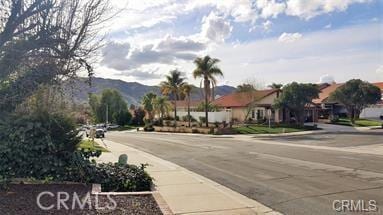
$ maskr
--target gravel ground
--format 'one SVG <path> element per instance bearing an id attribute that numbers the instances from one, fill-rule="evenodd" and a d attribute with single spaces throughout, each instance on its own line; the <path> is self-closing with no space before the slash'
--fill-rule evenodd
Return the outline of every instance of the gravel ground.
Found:
<path id="1" fill-rule="evenodd" d="M 78 184 L 62 185 L 46 184 L 30 185 L 19 184 L 17 185 L 11 185 L 5 190 L 0 190 L 0 214 L 20 215 L 67 214 L 114 214 L 112 215 L 128 214 L 141 215 L 162 214 L 153 196 L 149 194 L 145 195 L 130 195 L 110 196 L 115 201 L 117 206 L 115 210 L 106 209 L 106 205 L 112 205 L 112 201 L 107 196 L 101 195 L 97 196 L 93 195 L 90 196 L 91 205 L 89 209 L 89 204 L 85 205 L 84 209 L 81 209 L 80 204 L 77 203 L 75 196 L 78 195 L 81 202 L 86 198 L 87 194 L 91 192 L 91 186 L 87 185 Z M 60 192 L 65 192 L 69 194 L 69 199 L 65 202 L 69 209 L 65 209 L 64 205 L 60 203 L 60 209 L 59 209 L 57 200 Z M 40 209 L 37 202 L 37 198 L 40 193 L 45 191 L 51 192 L 55 196 L 50 196 L 51 194 L 43 194 L 40 200 L 42 205 L 48 207 L 53 205 L 53 209 L 45 210 Z M 66 195 L 61 193 L 61 199 L 65 199 Z M 73 201 L 75 201 L 74 207 L 72 209 Z"/>

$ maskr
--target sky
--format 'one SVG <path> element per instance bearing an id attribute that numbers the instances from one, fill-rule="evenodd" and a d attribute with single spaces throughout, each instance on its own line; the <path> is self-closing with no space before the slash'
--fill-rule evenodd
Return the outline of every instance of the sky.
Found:
<path id="1" fill-rule="evenodd" d="M 113 11 L 119 11 L 118 15 L 109 22 L 101 33 L 106 34 L 105 45 L 100 52 L 100 59 L 96 66 L 96 76 L 152 85 L 157 85 L 170 70 L 177 69 L 184 73 L 190 83 L 199 85 L 200 81 L 193 78 L 192 73 L 195 67 L 193 59 L 207 55 L 220 59 L 219 65 L 225 76 L 218 79 L 219 85 L 223 84 L 236 86 L 249 80 L 255 80 L 265 86 L 271 83 L 309 82 L 313 83 L 326 82 L 344 82 L 355 77 L 372 82 L 383 81 L 383 0 L 138 0 L 111 0 Z"/>

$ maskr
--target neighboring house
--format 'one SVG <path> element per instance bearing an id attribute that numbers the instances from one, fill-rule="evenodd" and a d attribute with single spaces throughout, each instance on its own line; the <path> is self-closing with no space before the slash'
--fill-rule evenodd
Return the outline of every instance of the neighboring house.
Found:
<path id="1" fill-rule="evenodd" d="M 281 91 L 276 89 L 269 90 L 259 90 L 251 94 L 249 93 L 233 93 L 216 99 L 213 103 L 218 106 L 224 111 L 231 113 L 231 120 L 242 122 L 248 119 L 256 120 L 260 120 L 269 119 L 269 112 L 271 121 L 275 122 L 279 122 L 283 121 L 283 112 L 279 110 L 275 110 L 272 108 L 275 99 L 279 97 Z M 247 119 L 245 118 L 248 114 Z"/>
<path id="2" fill-rule="evenodd" d="M 182 112 L 187 112 L 188 110 L 188 101 L 186 100 L 178 100 L 177 102 L 176 100 L 177 111 Z M 196 112 L 198 108 L 198 106 L 204 101 L 200 100 L 191 100 L 190 103 L 190 111 L 192 112 Z M 172 107 L 173 109 L 174 101 L 171 101 L 172 105 Z"/>
<path id="3" fill-rule="evenodd" d="M 347 115 L 347 111 L 344 106 L 336 102 L 329 101 L 329 96 L 338 88 L 344 84 L 340 83 L 338 84 L 332 84 L 322 88 L 318 99 L 313 100 L 314 107 L 317 111 L 317 115 L 321 119 L 331 119 L 335 116 L 346 117 Z M 367 108 L 363 110 L 360 116 L 362 118 L 379 118 L 383 113 L 383 100 L 377 104 Z M 378 83 L 371 83 L 380 88 L 383 94 L 383 81 Z"/>

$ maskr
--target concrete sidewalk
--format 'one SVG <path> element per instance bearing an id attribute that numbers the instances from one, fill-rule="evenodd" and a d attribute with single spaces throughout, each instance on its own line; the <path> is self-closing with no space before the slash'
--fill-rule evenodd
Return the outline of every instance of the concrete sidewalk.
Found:
<path id="1" fill-rule="evenodd" d="M 102 141 L 104 142 L 99 141 L 100 144 L 106 146 L 111 152 L 102 154 L 98 161 L 101 162 L 117 162 L 119 154 L 127 154 L 129 164 L 138 164 L 145 163 L 149 164 L 147 171 L 154 179 L 156 189 L 162 196 L 174 214 L 204 214 L 209 215 L 218 214 L 222 215 L 229 214 L 281 214 L 263 205 L 236 192 L 217 183 L 177 165 L 149 154 L 128 146 L 106 140 Z"/>

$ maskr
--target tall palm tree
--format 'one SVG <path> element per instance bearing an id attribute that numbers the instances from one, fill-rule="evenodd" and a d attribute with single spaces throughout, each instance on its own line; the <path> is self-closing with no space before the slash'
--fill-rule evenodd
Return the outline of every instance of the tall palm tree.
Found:
<path id="1" fill-rule="evenodd" d="M 188 116 L 188 127 L 190 127 L 191 121 L 190 110 L 190 106 L 191 94 L 193 87 L 194 86 L 186 83 L 181 87 L 181 92 L 184 96 L 186 100 L 187 99 L 188 104 L 187 108 Z"/>
<path id="2" fill-rule="evenodd" d="M 176 102 L 179 98 L 179 93 L 181 88 L 184 83 L 185 78 L 183 77 L 182 76 L 181 72 L 177 70 L 172 70 L 169 75 L 165 76 L 166 80 L 166 81 L 161 82 L 160 86 L 161 92 L 164 95 L 171 96 L 174 102 L 174 121 L 176 125 L 177 111 L 177 106 Z"/>
<path id="3" fill-rule="evenodd" d="M 153 119 L 153 113 L 154 109 L 153 104 L 154 99 L 158 96 L 150 91 L 149 93 L 145 94 L 142 99 L 142 104 L 144 108 L 148 114 L 149 120 L 152 121 Z"/>
<path id="4" fill-rule="evenodd" d="M 202 78 L 201 82 L 201 86 L 203 80 L 204 89 L 205 105 L 205 109 L 206 127 L 208 127 L 208 105 L 211 100 L 214 99 L 214 88 L 216 85 L 216 76 L 223 76 L 223 74 L 220 68 L 216 65 L 219 61 L 219 59 L 213 58 L 209 57 L 211 56 L 206 56 L 202 58 L 196 58 L 194 61 L 195 66 L 196 64 L 196 68 L 193 72 L 193 76 L 195 79 L 198 78 Z"/>
<path id="5" fill-rule="evenodd" d="M 168 97 L 161 96 L 159 96 L 155 98 L 153 102 L 154 110 L 159 113 L 161 122 L 162 122 L 163 117 L 166 111 L 167 112 L 168 112 L 170 108 L 170 104 L 167 98 Z"/>

